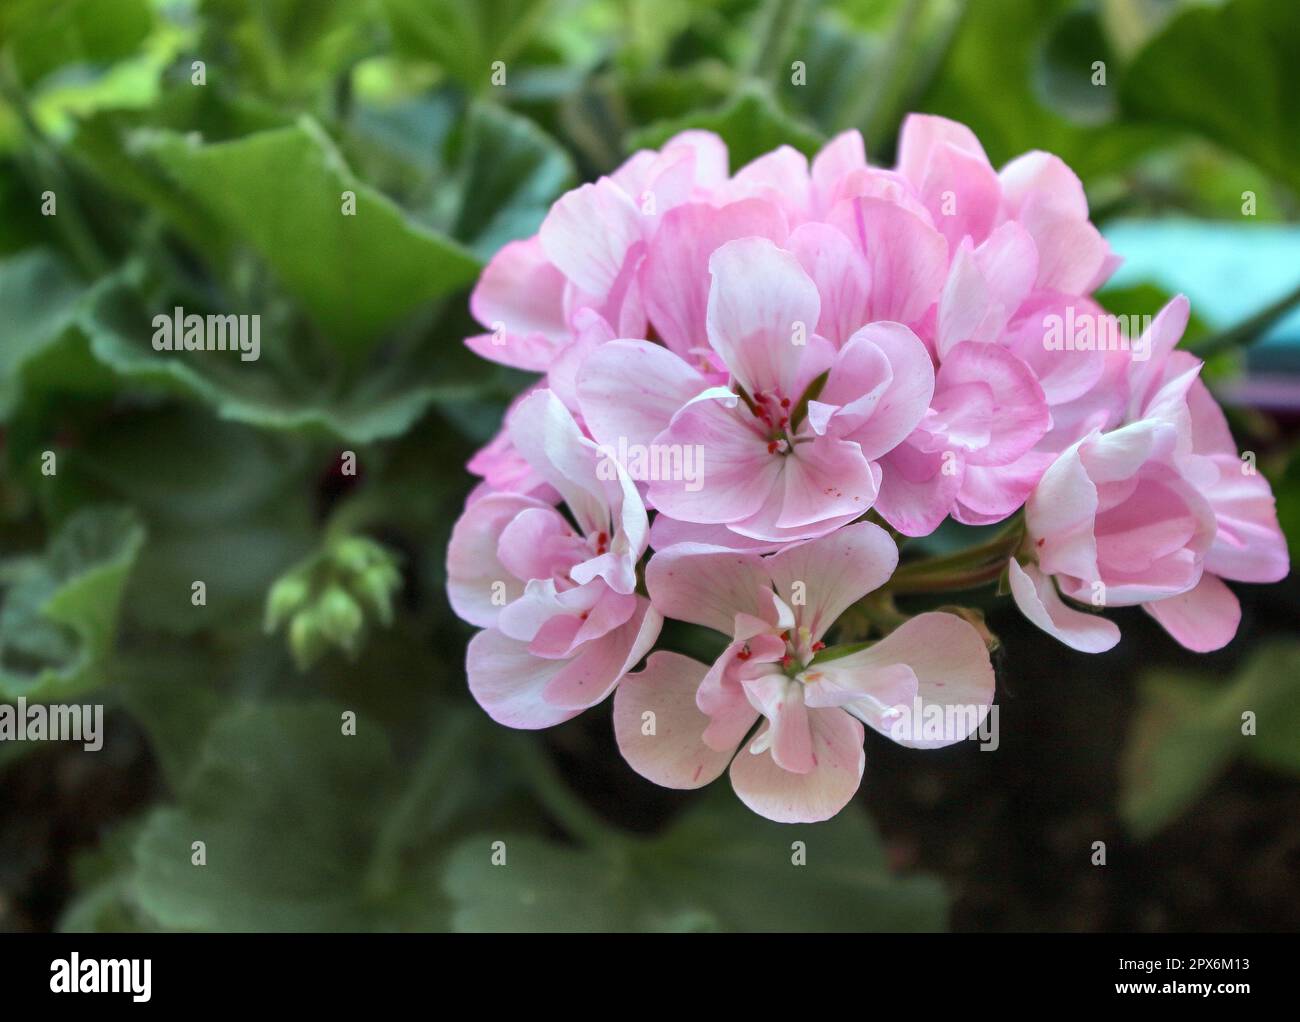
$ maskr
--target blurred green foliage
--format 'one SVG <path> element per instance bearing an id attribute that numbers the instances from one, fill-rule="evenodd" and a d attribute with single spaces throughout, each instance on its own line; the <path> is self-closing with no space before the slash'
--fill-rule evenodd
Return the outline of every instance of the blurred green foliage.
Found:
<path id="1" fill-rule="evenodd" d="M 539 751 L 539 738 L 500 733 L 469 702 L 460 665 L 467 632 L 442 599 L 441 550 L 470 483 L 461 466 L 526 380 L 468 355 L 466 289 L 497 247 L 533 232 L 556 195 L 687 126 L 711 128 L 727 139 L 735 166 L 783 142 L 810 153 L 836 130 L 863 129 L 873 161 L 889 162 L 902 115 L 913 108 L 966 120 L 997 163 L 1031 148 L 1055 150 L 1082 174 L 1100 220 L 1120 212 L 1238 219 L 1241 190 L 1258 192 L 1260 220 L 1293 221 L 1300 210 L 1300 18 L 1290 4 L 1240 0 L 1209 6 L 1175 0 L 774 0 L 368 0 L 11 0 L 0 7 L 0 553 L 0 698 L 68 699 L 92 693 L 144 734 L 163 778 L 162 793 L 129 818 L 104 820 L 101 845 L 80 860 L 67 929 L 924 929 L 944 926 L 946 895 L 933 877 L 897 876 L 860 806 L 817 828 L 779 828 L 742 811 L 723 791 L 673 802 L 688 808 L 653 837 L 633 837 L 594 812 Z M 1294 677 L 1294 651 L 1272 650 L 1233 685 L 1152 678 L 1136 727 L 1123 812 L 1141 833 L 1176 815 L 1234 749 L 1237 706 L 1294 701 L 1277 679 Z M 150 348 L 151 315 L 175 307 L 262 316 L 262 360 L 176 357 Z M 297 670 L 281 625 L 305 606 L 291 590 L 329 557 L 378 543 L 384 578 L 337 587 L 370 626 L 332 615 L 317 644 L 299 627 Z M 576 739 L 583 788 L 648 792 L 613 757 Z M 1141 287 L 1111 296 L 1124 311 L 1152 312 L 1163 295 Z M 1293 458 L 1280 494 L 1292 539 L 1300 500 Z M 361 467 L 355 479 L 336 470 L 345 449 Z M 496 841 L 505 841 L 508 868 L 491 865 Z M 192 866 L 193 841 L 205 842 L 207 866 Z M 791 865 L 795 841 L 806 842 L 807 866 Z M 1106 85 L 1093 85 L 1094 61 L 1106 61 Z"/>

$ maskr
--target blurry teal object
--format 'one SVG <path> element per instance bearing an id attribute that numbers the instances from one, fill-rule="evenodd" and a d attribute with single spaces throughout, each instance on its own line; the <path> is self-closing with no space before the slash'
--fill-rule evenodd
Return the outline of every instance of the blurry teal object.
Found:
<path id="1" fill-rule="evenodd" d="M 1102 232 L 1124 261 L 1107 285 L 1119 288 L 1152 282 L 1172 294 L 1181 292 L 1187 295 L 1195 312 L 1212 330 L 1226 329 L 1242 322 L 1300 286 L 1300 227 L 1276 224 L 1232 224 L 1180 219 L 1149 221 L 1115 221 Z M 1251 368 L 1300 371 L 1300 306 L 1277 321 L 1251 348 Z"/>

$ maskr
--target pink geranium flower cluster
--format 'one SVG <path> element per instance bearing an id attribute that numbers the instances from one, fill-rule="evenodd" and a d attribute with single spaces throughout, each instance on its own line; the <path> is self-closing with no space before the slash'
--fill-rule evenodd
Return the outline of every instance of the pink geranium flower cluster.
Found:
<path id="1" fill-rule="evenodd" d="M 471 693 L 496 721 L 533 729 L 565 721 L 613 693 L 617 744 L 634 770 L 666 787 L 697 788 L 727 769 L 739 798 L 776 821 L 825 820 L 852 798 L 863 773 L 863 724 L 909 746 L 932 747 L 965 739 L 993 704 L 994 678 L 983 633 L 957 613 L 925 613 L 903 621 L 871 644 L 825 648 L 843 614 L 889 582 L 900 559 L 894 537 L 924 537 L 950 517 L 969 526 L 996 523 L 1023 511 L 1024 533 L 1004 579 L 1028 619 L 1076 649 L 1099 653 L 1118 642 L 1118 629 L 1094 608 L 1140 604 L 1189 649 L 1216 649 L 1235 634 L 1240 609 L 1223 580 L 1274 582 L 1289 570 L 1268 484 L 1239 459 L 1221 412 L 1198 377 L 1201 362 L 1175 347 L 1188 318 L 1187 301 L 1175 298 L 1136 339 L 1116 335 L 1091 295 L 1118 263 L 1091 222 L 1080 181 L 1056 156 L 1030 152 L 996 171 L 967 127 L 936 117 L 910 116 L 893 170 L 869 166 L 857 132 L 838 135 L 811 160 L 784 146 L 729 174 L 726 146 L 714 134 L 688 131 L 557 200 L 536 236 L 506 245 L 484 270 L 470 303 L 485 332 L 465 342 L 480 356 L 542 376 L 509 410 L 503 431 L 468 466 L 483 479 L 454 529 L 447 557 L 449 599 L 459 616 L 482 629 L 469 644 L 467 669 Z M 666 617 L 720 632 L 725 649 L 710 666 L 673 652 L 651 653 Z M 933 734 L 920 724 L 934 710 L 962 723 Z"/>

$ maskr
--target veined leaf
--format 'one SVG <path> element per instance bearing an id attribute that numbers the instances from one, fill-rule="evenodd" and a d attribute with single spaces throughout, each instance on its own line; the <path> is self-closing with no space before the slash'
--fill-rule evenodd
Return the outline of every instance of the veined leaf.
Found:
<path id="1" fill-rule="evenodd" d="M 80 511 L 61 526 L 43 555 L 10 565 L 13 582 L 5 593 L 0 612 L 0 698 L 11 700 L 23 696 L 35 702 L 68 698 L 104 682 L 100 669 L 113 643 L 121 597 L 145 536 L 136 516 L 127 510 L 99 508 Z"/>
<path id="2" fill-rule="evenodd" d="M 829 822 L 794 828 L 766 821 L 744 808 L 729 791 L 718 791 L 690 811 L 661 837 L 610 849 L 577 850 L 526 836 L 485 835 L 464 841 L 450 856 L 443 887 L 455 905 L 453 927 L 461 931 L 836 931 L 938 930 L 945 926 L 946 900 L 941 885 L 929 876 L 899 877 L 890 874 L 881 842 L 865 816 L 850 806 Z M 506 866 L 493 865 L 493 841 L 505 841 Z"/>
<path id="3" fill-rule="evenodd" d="M 470 284 L 480 268 L 479 261 L 458 243 L 416 223 L 392 202 L 355 178 L 323 130 L 305 116 L 293 126 L 266 131 L 231 141 L 206 144 L 169 132 L 142 133 L 135 139 L 226 232 L 251 246 L 313 317 L 322 331 L 346 348 L 365 350 L 391 324 L 421 305 Z M 355 215 L 345 215 L 346 192 L 355 196 Z"/>

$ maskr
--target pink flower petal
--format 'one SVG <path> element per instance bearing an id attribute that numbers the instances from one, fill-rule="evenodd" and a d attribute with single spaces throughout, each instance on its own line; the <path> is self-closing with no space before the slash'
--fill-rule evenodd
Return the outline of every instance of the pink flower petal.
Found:
<path id="1" fill-rule="evenodd" d="M 455 613 L 464 620 L 479 627 L 489 627 L 495 624 L 502 606 L 522 595 L 527 578 L 516 577 L 498 558 L 498 546 L 502 532 L 517 516 L 526 511 L 555 514 L 554 510 L 539 500 L 520 495 L 503 493 L 488 495 L 468 506 L 454 526 L 447 551 L 446 561 L 448 597 Z"/>
<path id="2" fill-rule="evenodd" d="M 778 207 L 761 199 L 746 199 L 718 207 L 703 203 L 690 203 L 667 212 L 649 246 L 639 274 L 648 316 L 667 346 L 684 359 L 707 338 L 706 317 L 709 289 L 709 261 L 714 251 L 727 242 L 744 237 L 764 237 L 778 243 L 784 241 L 788 230 L 784 216 Z"/>
<path id="3" fill-rule="evenodd" d="M 526 370 L 541 371 L 546 368 L 550 355 L 567 341 L 568 334 L 563 305 L 564 276 L 546 257 L 536 237 L 508 243 L 488 263 L 470 297 L 470 308 L 476 319 L 492 333 L 466 339 L 467 345 L 484 358 Z"/>
<path id="4" fill-rule="evenodd" d="M 856 240 L 866 257 L 871 277 L 871 319 L 913 324 L 938 300 L 946 277 L 948 248 L 944 236 L 915 214 L 893 203 L 876 199 L 859 198 L 838 205 L 832 212 L 830 222 Z"/>
<path id="5" fill-rule="evenodd" d="M 766 733 L 771 757 L 777 766 L 783 770 L 798 774 L 809 774 L 816 766 L 809 712 L 804 702 L 802 684 L 780 673 L 775 672 L 744 682 L 744 690 L 769 723 Z"/>
<path id="6" fill-rule="evenodd" d="M 663 621 L 661 614 L 643 597 L 637 597 L 637 608 L 627 621 L 612 632 L 585 644 L 561 671 L 550 677 L 542 691 L 542 700 L 553 706 L 572 709 L 585 709 L 602 701 L 625 674 L 647 654 L 657 640 Z"/>
<path id="7" fill-rule="evenodd" d="M 1216 575 L 1205 572 L 1196 587 L 1179 595 L 1143 604 L 1144 609 L 1162 625 L 1169 634 L 1185 648 L 1198 653 L 1210 652 L 1226 646 L 1236 634 L 1241 618 L 1240 604 L 1234 594 Z"/>
<path id="8" fill-rule="evenodd" d="M 933 364 L 923 343 L 910 329 L 898 323 L 878 322 L 862 328 L 850 338 L 833 367 L 821 395 L 821 400 L 842 406 L 839 416 L 847 423 L 842 436 L 859 444 L 866 459 L 875 461 L 899 445 L 921 421 L 933 397 L 935 376 Z M 878 355 L 887 362 L 889 379 L 882 388 L 877 382 L 880 372 Z"/>
<path id="9" fill-rule="evenodd" d="M 925 536 L 934 531 L 947 515 L 961 487 L 965 469 L 964 462 L 959 458 L 944 460 L 943 452 L 925 453 L 908 443 L 903 443 L 881 459 L 882 482 L 874 507 L 891 526 L 908 536 Z M 952 465 L 952 471 L 945 471 L 945 465 Z"/>
<path id="10" fill-rule="evenodd" d="M 1066 605 L 1059 595 L 1052 579 L 1041 571 L 1036 564 L 1030 563 L 1023 567 L 1013 558 L 1009 565 L 1009 577 L 1013 598 L 1024 616 L 1041 629 L 1075 650 L 1086 653 L 1101 653 L 1113 648 L 1121 638 L 1119 628 L 1111 621 L 1099 615 L 1089 614 Z"/>
<path id="11" fill-rule="evenodd" d="M 709 292 L 707 322 L 709 340 L 739 383 L 754 397 L 761 393 L 778 393 L 793 400 L 803 346 L 796 342 L 800 329 L 805 340 L 813 335 L 820 315 L 820 300 L 816 287 L 794 255 L 761 238 L 746 238 L 726 243 L 710 256 L 709 267 L 712 278 Z"/>
<path id="12" fill-rule="evenodd" d="M 717 751 L 705 744 L 702 737 L 710 719 L 696 707 L 695 695 L 708 668 L 696 661 L 674 652 L 653 652 L 643 670 L 626 676 L 615 691 L 613 710 L 614 732 L 621 755 L 638 774 L 658 785 L 676 789 L 698 789 L 721 775 L 734 755 L 734 749 Z"/>
<path id="13" fill-rule="evenodd" d="M 865 764 L 862 725 L 840 709 L 811 710 L 808 715 L 815 766 L 810 772 L 802 774 L 789 772 L 777 765 L 768 750 L 755 755 L 743 746 L 732 761 L 730 776 L 735 791 L 745 805 L 766 818 L 785 823 L 813 823 L 831 818 L 850 801 L 860 784 Z M 764 741 L 765 731 L 757 740 Z"/>
<path id="14" fill-rule="evenodd" d="M 553 678 L 566 667 L 567 661 L 538 658 L 529 652 L 526 643 L 511 639 L 495 629 L 487 629 L 474 636 L 467 649 L 466 668 L 471 695 L 493 720 L 505 726 L 524 729 L 538 729 L 552 726 L 576 716 L 582 709 L 554 706 L 542 698 L 543 691 Z"/>
<path id="15" fill-rule="evenodd" d="M 737 613 L 760 617 L 765 609 L 760 594 L 769 587 L 769 576 L 759 556 L 755 554 L 689 543 L 663 548 L 650 559 L 645 572 L 646 587 L 655 606 L 667 617 L 704 626 L 731 637 Z"/>
<path id="16" fill-rule="evenodd" d="M 799 625 L 810 629 L 812 640 L 820 640 L 845 609 L 886 582 L 897 566 L 899 552 L 894 542 L 884 530 L 874 524 L 863 522 L 846 526 L 824 537 L 787 547 L 763 562 L 778 595 L 793 608 Z"/>
<path id="17" fill-rule="evenodd" d="M 761 508 L 780 478 L 783 456 L 769 452 L 766 439 L 747 421 L 753 418 L 733 394 L 717 389 L 707 391 L 677 413 L 671 425 L 657 439 L 656 443 L 683 448 L 694 444 L 703 448 L 702 484 L 688 480 L 656 480 L 651 482 L 648 496 L 655 507 L 680 520 L 712 524 L 744 520 Z"/>
<path id="18" fill-rule="evenodd" d="M 871 287 L 870 272 L 864 257 L 841 231 L 822 223 L 806 223 L 792 232 L 785 247 L 795 254 L 805 271 L 815 284 L 821 299 L 821 313 L 815 331 L 839 347 L 856 331 L 868 322 Z"/>
<path id="19" fill-rule="evenodd" d="M 1031 370 L 1015 356 L 995 345 L 965 342 L 952 349 L 937 373 L 934 402 L 939 402 L 948 388 L 977 387 L 986 388 L 993 402 L 987 442 L 965 452 L 965 459 L 973 464 L 1004 465 L 1014 461 L 1033 447 L 1049 428 L 1051 419 L 1045 397 Z M 975 407 L 967 398 L 954 411 L 960 413 Z M 952 425 L 965 420 L 959 415 Z"/>
<path id="20" fill-rule="evenodd" d="M 773 552 L 781 547 L 779 542 L 753 539 L 739 535 L 724 525 L 707 525 L 680 521 L 660 512 L 655 518 L 650 528 L 650 547 L 655 550 L 662 550 L 675 544 L 689 542 L 730 549 L 761 553 Z"/>
<path id="21" fill-rule="evenodd" d="M 538 390 L 517 404 L 507 424 L 515 447 L 535 471 L 549 484 L 561 493 L 584 533 L 590 535 L 609 527 L 609 517 L 603 485 L 597 475 L 596 445 L 582 434 L 570 413 L 550 390 Z"/>
<path id="22" fill-rule="evenodd" d="M 811 195 L 813 216 L 824 217 L 839 199 L 849 197 L 842 191 L 846 180 L 852 173 L 866 169 L 865 149 L 861 134 L 855 129 L 842 132 L 825 144 L 813 160 L 811 167 Z"/>
<path id="23" fill-rule="evenodd" d="M 822 436 L 798 446 L 784 458 L 784 498 L 775 525 L 782 530 L 793 530 L 815 525 L 828 519 L 846 516 L 857 517 L 871 507 L 878 491 L 878 477 L 856 443 Z M 752 534 L 757 533 L 756 524 L 752 519 L 739 524 Z"/>
<path id="24" fill-rule="evenodd" d="M 756 158 L 737 171 L 727 189 L 727 193 L 734 197 L 759 197 L 782 207 L 791 223 L 803 219 L 808 213 L 810 197 L 810 185 L 807 159 L 803 154 L 787 145 L 783 145 Z"/>
<path id="25" fill-rule="evenodd" d="M 601 302 L 608 296 L 623 272 L 629 251 L 642 237 L 642 215 L 627 194 L 610 179 L 602 178 L 593 184 L 585 184 L 561 197 L 552 207 L 539 230 L 540 245 L 549 260 L 571 281 L 586 294 Z"/>
<path id="26" fill-rule="evenodd" d="M 877 643 L 861 651 L 811 666 L 805 677 L 823 673 L 834 678 L 836 688 L 854 688 L 873 698 L 861 716 L 873 727 L 900 744 L 915 748 L 938 748 L 963 740 L 973 733 L 987 715 L 995 695 L 995 677 L 984 640 L 972 625 L 952 613 L 930 612 L 911 618 Z M 890 669 L 899 664 L 907 665 L 915 675 L 919 714 L 915 702 L 902 714 L 880 714 L 871 703 L 884 704 L 884 698 L 896 698 L 900 674 Z M 924 726 L 935 713 L 945 722 L 940 734 L 934 734 Z"/>
<path id="27" fill-rule="evenodd" d="M 700 373 L 666 348 L 647 341 L 617 340 L 600 346 L 589 355 L 578 375 L 578 398 L 584 422 L 599 443 L 617 448 L 620 443 L 649 447 L 679 409 L 708 387 L 708 382 Z"/>

